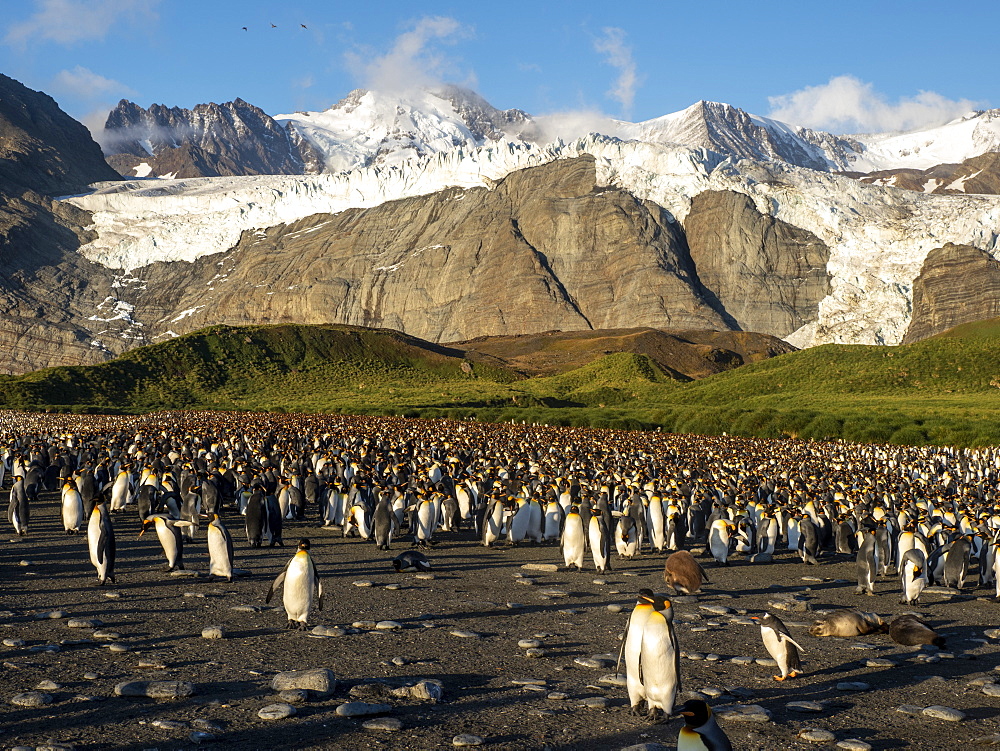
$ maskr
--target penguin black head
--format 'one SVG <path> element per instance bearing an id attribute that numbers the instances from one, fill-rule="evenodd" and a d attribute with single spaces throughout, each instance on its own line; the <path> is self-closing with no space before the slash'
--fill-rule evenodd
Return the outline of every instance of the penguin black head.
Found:
<path id="1" fill-rule="evenodd" d="M 310 542 L 308 538 L 304 538 L 299 541 L 298 546 L 298 550 L 308 551 L 310 548 Z"/>
<path id="2" fill-rule="evenodd" d="M 678 714 L 684 717 L 686 725 L 692 728 L 697 728 L 702 726 L 708 722 L 712 716 L 712 711 L 708 704 L 702 700 L 688 700 L 682 706 L 678 712 Z"/>
<path id="3" fill-rule="evenodd" d="M 654 600 L 655 596 L 653 591 L 648 588 L 644 588 L 639 590 L 637 598 L 639 601 L 651 604 Z"/>

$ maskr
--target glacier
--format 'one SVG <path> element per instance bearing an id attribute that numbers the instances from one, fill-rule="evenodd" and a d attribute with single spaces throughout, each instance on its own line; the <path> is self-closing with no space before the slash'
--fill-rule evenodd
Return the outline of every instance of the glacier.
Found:
<path id="1" fill-rule="evenodd" d="M 776 162 L 738 160 L 704 149 L 620 139 L 594 134 L 576 141 L 538 146 L 523 141 L 505 141 L 474 149 L 460 148 L 390 164 L 314 176 L 266 176 L 143 181 L 104 184 L 90 194 L 63 199 L 92 212 L 97 239 L 79 249 L 88 259 L 140 279 L 142 267 L 161 261 L 187 261 L 227 250 L 239 241 L 241 234 L 317 214 L 375 206 L 390 200 L 427 194 L 449 187 L 489 188 L 510 172 L 555 160 L 590 155 L 596 159 L 600 184 L 620 188 L 663 206 L 675 220 L 683 221 L 695 196 L 704 191 L 732 190 L 750 196 L 761 212 L 814 233 L 830 247 L 831 292 L 820 304 L 818 320 L 786 337 L 794 346 L 805 347 L 826 343 L 899 344 L 909 324 L 914 281 L 929 250 L 950 243 L 973 245 L 999 258 L 1000 196 L 921 194 Z"/>

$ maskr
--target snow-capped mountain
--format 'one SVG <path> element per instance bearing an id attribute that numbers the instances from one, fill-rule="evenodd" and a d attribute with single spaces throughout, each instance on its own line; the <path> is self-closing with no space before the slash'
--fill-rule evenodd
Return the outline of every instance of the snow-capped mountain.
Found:
<path id="1" fill-rule="evenodd" d="M 325 111 L 277 115 L 276 120 L 308 141 L 322 156 L 326 172 L 339 172 L 377 164 L 391 166 L 413 158 L 459 149 L 470 150 L 507 137 L 515 137 L 529 120 L 526 114 L 518 110 L 498 111 L 475 93 L 455 87 L 450 87 L 440 92 L 420 91 L 409 97 L 388 96 L 359 88 Z"/>

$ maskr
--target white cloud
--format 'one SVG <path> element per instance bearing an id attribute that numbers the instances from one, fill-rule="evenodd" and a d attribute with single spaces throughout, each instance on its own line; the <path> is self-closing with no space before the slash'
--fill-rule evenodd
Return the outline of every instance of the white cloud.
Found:
<path id="1" fill-rule="evenodd" d="M 312 88 L 315 83 L 314 77 L 308 74 L 294 80 L 290 83 L 294 88 L 307 89 Z"/>
<path id="2" fill-rule="evenodd" d="M 629 118 L 634 99 L 636 90 L 640 82 L 635 62 L 632 55 L 632 48 L 625 43 L 626 33 L 623 29 L 616 27 L 607 27 L 603 29 L 604 36 L 594 41 L 594 49 L 605 56 L 604 62 L 618 70 L 619 74 L 612 88 L 607 92 L 608 96 L 622 104 L 622 113 L 625 118 Z"/>
<path id="3" fill-rule="evenodd" d="M 906 131 L 943 124 L 979 107 L 980 103 L 970 100 L 951 100 L 935 92 L 921 91 L 914 97 L 898 99 L 894 104 L 868 84 L 852 76 L 843 75 L 831 78 L 827 84 L 807 87 L 795 92 L 769 98 L 771 109 L 769 117 L 793 124 L 838 133 L 854 133 Z"/>
<path id="4" fill-rule="evenodd" d="M 111 94 L 116 97 L 135 96 L 136 92 L 127 86 L 117 81 L 107 78 L 77 64 L 72 70 L 62 70 L 55 77 L 52 85 L 53 91 L 70 95 L 78 99 L 87 100 L 106 97 Z"/>
<path id="5" fill-rule="evenodd" d="M 567 142 L 595 133 L 612 136 L 621 137 L 620 123 L 603 113 L 587 110 L 577 110 L 551 113 L 532 117 L 532 127 L 523 133 L 525 137 L 538 143 L 550 143 L 560 139 Z"/>
<path id="6" fill-rule="evenodd" d="M 453 18 L 438 16 L 419 19 L 412 29 L 401 34 L 394 40 L 391 50 L 384 55 L 369 56 L 357 51 L 346 54 L 348 65 L 361 80 L 364 87 L 376 91 L 390 93 L 406 93 L 415 89 L 428 88 L 440 83 L 453 68 L 453 62 L 436 48 L 436 44 L 452 44 L 471 35 L 471 30 Z"/>
<path id="7" fill-rule="evenodd" d="M 4 43 L 23 48 L 32 41 L 50 41 L 62 44 L 70 44 L 86 40 L 102 40 L 113 25 L 123 20 L 131 24 L 150 23 L 156 20 L 155 7 L 161 0 L 35 0 L 35 13 L 23 21 L 10 24 L 4 37 Z"/>

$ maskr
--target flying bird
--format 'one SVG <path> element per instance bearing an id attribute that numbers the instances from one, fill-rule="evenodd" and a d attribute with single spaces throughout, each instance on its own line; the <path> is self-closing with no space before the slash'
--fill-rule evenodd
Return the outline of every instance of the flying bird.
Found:
<path id="1" fill-rule="evenodd" d="M 276 28 L 278 27 L 274 24 L 272 23 L 270 24 L 271 28 Z"/>
<path id="2" fill-rule="evenodd" d="M 242 26 L 242 30 L 247 31 L 248 31 L 248 28 L 244 26 L 243 28 Z"/>
<path id="3" fill-rule="evenodd" d="M 304 24 L 300 24 L 301 28 L 306 29 L 307 29 L 307 26 Z"/>

